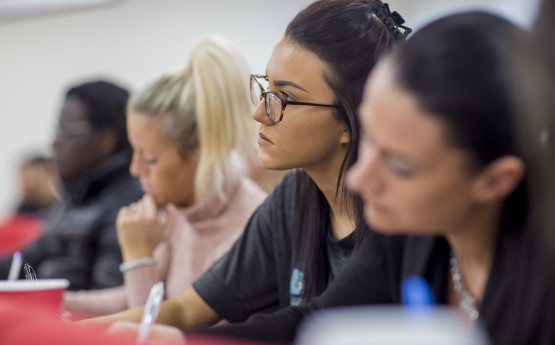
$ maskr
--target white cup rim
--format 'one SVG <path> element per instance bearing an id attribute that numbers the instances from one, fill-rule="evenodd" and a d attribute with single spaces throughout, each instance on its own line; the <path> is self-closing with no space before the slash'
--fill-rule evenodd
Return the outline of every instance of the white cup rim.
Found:
<path id="1" fill-rule="evenodd" d="M 66 289 L 69 285 L 69 281 L 66 279 L 38 279 L 36 280 L 24 280 L 4 281 L 0 281 L 0 292 L 13 292 L 36 291 L 47 290 L 62 289 Z"/>

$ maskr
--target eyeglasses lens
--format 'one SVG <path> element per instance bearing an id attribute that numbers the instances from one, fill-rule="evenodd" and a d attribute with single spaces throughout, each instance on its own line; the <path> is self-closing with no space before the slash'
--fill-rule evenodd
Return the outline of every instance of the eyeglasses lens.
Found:
<path id="1" fill-rule="evenodd" d="M 257 106 L 260 104 L 262 97 L 262 89 L 255 77 L 251 77 L 250 86 L 251 96 L 251 100 L 254 105 Z"/>
<path id="2" fill-rule="evenodd" d="M 269 117 L 272 121 L 277 122 L 280 116 L 281 116 L 282 106 L 282 102 L 280 98 L 273 93 L 270 93 L 266 94 L 266 110 Z"/>

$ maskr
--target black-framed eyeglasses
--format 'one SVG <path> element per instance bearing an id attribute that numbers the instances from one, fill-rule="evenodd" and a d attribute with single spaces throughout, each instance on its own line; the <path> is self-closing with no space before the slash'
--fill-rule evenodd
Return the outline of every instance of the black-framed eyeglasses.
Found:
<path id="1" fill-rule="evenodd" d="M 264 98 L 266 111 L 269 118 L 276 123 L 282 120 L 285 109 L 287 105 L 305 105 L 310 106 L 333 107 L 338 107 L 338 105 L 315 103 L 293 101 L 285 99 L 284 97 L 273 91 L 266 91 L 258 79 L 268 80 L 267 76 L 263 75 L 250 75 L 250 86 L 251 100 L 255 106 L 258 106 Z"/>
<path id="2" fill-rule="evenodd" d="M 55 129 L 55 136 L 58 138 L 62 138 L 66 139 L 79 137 L 91 134 L 95 132 L 94 128 L 92 126 L 88 121 L 82 120 L 74 120 L 70 121 L 60 121 Z"/>

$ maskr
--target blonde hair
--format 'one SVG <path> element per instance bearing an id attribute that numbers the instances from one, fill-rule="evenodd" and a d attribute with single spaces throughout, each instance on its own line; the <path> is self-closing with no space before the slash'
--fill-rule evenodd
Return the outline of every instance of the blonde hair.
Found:
<path id="1" fill-rule="evenodd" d="M 192 150 L 200 147 L 200 153 L 195 182 L 195 200 L 200 200 L 209 192 L 215 189 L 219 196 L 224 199 L 223 188 L 227 178 L 235 172 L 232 155 L 235 151 L 241 154 L 250 146 L 255 146 L 256 126 L 250 115 L 252 108 L 248 80 L 250 72 L 246 61 L 235 46 L 227 40 L 218 36 L 210 36 L 201 40 L 193 47 L 188 64 L 182 69 L 163 75 L 148 86 L 131 97 L 128 108 L 151 118 L 161 118 L 168 115 L 173 119 L 168 126 L 164 126 L 163 133 L 168 140 L 173 143 L 182 157 L 186 159 Z"/>

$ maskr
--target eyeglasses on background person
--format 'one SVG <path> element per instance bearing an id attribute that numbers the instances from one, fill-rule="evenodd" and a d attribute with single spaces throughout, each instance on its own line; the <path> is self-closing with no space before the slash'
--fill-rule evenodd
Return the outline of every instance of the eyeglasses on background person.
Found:
<path id="1" fill-rule="evenodd" d="M 268 80 L 267 76 L 263 75 L 250 75 L 250 87 L 251 99 L 254 105 L 258 106 L 264 98 L 266 111 L 269 118 L 276 123 L 282 120 L 285 109 L 287 105 L 305 105 L 310 106 L 333 107 L 337 107 L 337 105 L 303 102 L 293 101 L 285 99 L 284 97 L 273 91 L 265 91 L 264 88 L 258 79 Z"/>
<path id="2" fill-rule="evenodd" d="M 63 121 L 58 124 L 55 129 L 55 136 L 58 138 L 72 138 L 79 137 L 91 134 L 95 131 L 91 124 L 87 121 L 77 120 L 73 120 L 71 121 Z"/>

